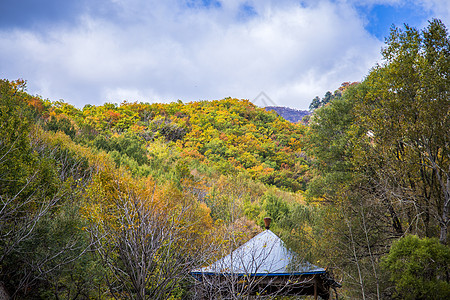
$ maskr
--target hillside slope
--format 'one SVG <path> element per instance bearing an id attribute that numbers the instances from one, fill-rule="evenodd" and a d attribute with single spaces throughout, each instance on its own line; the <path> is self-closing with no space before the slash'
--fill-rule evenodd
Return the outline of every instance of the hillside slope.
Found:
<path id="1" fill-rule="evenodd" d="M 86 106 L 81 110 L 63 102 L 54 102 L 49 109 L 48 117 L 45 121 L 47 128 L 54 131 L 65 130 L 70 133 L 66 127 L 70 126 L 72 135 L 77 141 L 109 152 L 118 165 L 127 165 L 136 174 L 147 174 L 163 173 L 160 168 L 177 168 L 186 172 L 202 169 L 222 174 L 241 174 L 261 182 L 294 191 L 305 189 L 306 162 L 301 154 L 300 140 L 305 130 L 304 125 L 291 123 L 273 113 L 257 107 L 247 100 L 227 98 L 222 100 L 193 102 L 185 104 L 181 102 L 166 104 L 131 103 L 125 102 L 119 105 L 107 103 L 101 106 Z"/>

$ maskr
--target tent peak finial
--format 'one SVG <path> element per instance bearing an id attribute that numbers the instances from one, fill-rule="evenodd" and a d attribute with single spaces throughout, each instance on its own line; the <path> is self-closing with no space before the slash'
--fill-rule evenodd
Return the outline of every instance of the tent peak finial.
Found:
<path id="1" fill-rule="evenodd" d="M 265 228 L 268 230 L 270 228 L 270 224 L 272 219 L 270 217 L 266 217 L 265 219 L 264 217 Z"/>

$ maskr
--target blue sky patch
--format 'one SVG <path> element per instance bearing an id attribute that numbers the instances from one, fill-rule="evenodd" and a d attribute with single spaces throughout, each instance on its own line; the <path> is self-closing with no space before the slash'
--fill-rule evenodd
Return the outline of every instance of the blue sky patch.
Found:
<path id="1" fill-rule="evenodd" d="M 70 22 L 74 21 L 83 9 L 84 0 L 76 1 L 48 0 L 23 0 L 19 1 L 3 0 L 0 3 L 0 28 L 27 28 L 39 24 Z"/>
<path id="2" fill-rule="evenodd" d="M 247 2 L 242 4 L 241 4 L 239 8 L 238 17 L 239 20 L 244 21 L 248 20 L 248 19 L 258 15 L 258 14 L 254 7 L 248 3 Z"/>
<path id="3" fill-rule="evenodd" d="M 375 5 L 371 7 L 363 6 L 357 7 L 358 12 L 365 17 L 367 22 L 365 29 L 370 33 L 379 39 L 384 41 L 385 38 L 389 36 L 391 24 L 393 24 L 398 27 L 402 27 L 405 23 L 413 27 L 420 28 L 421 24 L 430 17 L 428 12 L 419 6 L 407 5 Z"/>
<path id="4" fill-rule="evenodd" d="M 222 6 L 220 2 L 221 1 L 213 0 L 187 0 L 186 3 L 188 7 L 193 8 L 219 8 Z"/>

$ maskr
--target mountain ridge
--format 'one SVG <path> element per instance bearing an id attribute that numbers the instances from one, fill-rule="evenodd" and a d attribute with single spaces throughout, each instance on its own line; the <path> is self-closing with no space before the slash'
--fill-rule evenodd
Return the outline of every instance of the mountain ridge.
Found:
<path id="1" fill-rule="evenodd" d="M 299 110 L 287 107 L 279 106 L 269 106 L 265 107 L 266 112 L 267 111 L 275 111 L 278 115 L 282 117 L 286 120 L 292 123 L 297 123 L 302 121 L 303 117 L 310 115 L 310 112 L 307 110 Z"/>

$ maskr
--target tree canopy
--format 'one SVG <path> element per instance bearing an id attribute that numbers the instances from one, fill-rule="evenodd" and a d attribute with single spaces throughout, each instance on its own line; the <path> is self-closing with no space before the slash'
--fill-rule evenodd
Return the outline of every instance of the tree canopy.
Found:
<path id="1" fill-rule="evenodd" d="M 331 239 L 338 241 L 336 253 L 325 253 L 330 261 L 337 262 L 341 256 L 340 268 L 352 274 L 356 290 L 363 299 L 367 296 L 380 298 L 390 289 L 383 277 L 384 272 L 377 263 L 382 255 L 387 255 L 391 242 L 405 235 L 414 234 L 422 238 L 437 238 L 443 246 L 448 244 L 450 208 L 450 154 L 449 150 L 450 126 L 450 39 L 445 25 L 439 20 L 431 20 L 427 28 L 420 31 L 406 25 L 404 29 L 394 27 L 382 51 L 384 61 L 373 68 L 362 82 L 347 89 L 341 97 L 316 110 L 311 118 L 309 129 L 305 137 L 306 149 L 313 163 L 313 177 L 307 189 L 308 197 L 318 197 L 328 204 L 332 215 L 333 227 L 341 229 L 326 232 L 324 244 L 329 245 Z M 400 298 L 404 298 L 406 290 L 401 290 L 400 278 L 393 276 L 394 285 Z M 403 261 L 416 259 L 412 257 L 394 258 L 394 247 L 389 254 L 391 264 L 396 259 Z M 348 257 L 346 264 L 342 257 Z"/>

